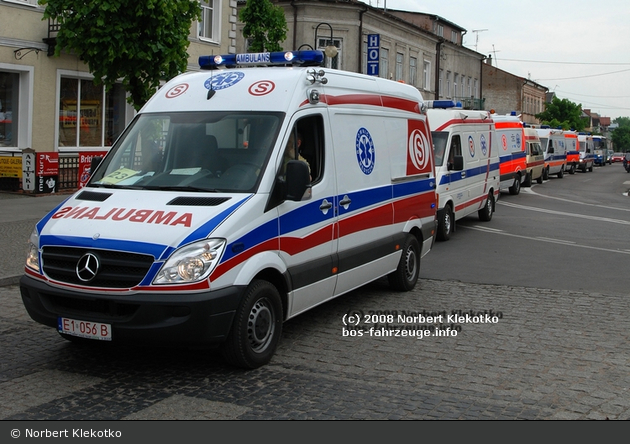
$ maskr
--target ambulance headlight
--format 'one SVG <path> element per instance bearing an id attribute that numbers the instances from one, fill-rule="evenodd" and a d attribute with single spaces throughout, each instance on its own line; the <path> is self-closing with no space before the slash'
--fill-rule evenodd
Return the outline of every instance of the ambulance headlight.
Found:
<path id="1" fill-rule="evenodd" d="M 38 244 L 39 246 L 39 233 L 35 227 L 29 238 L 28 245 L 26 262 L 26 266 L 31 269 L 35 271 L 40 272 L 39 256 Z"/>
<path id="2" fill-rule="evenodd" d="M 226 243 L 225 239 L 205 239 L 205 240 L 188 245 L 175 252 L 164 264 L 154 280 L 153 284 L 175 284 L 196 282 L 207 278 L 218 263 L 223 253 Z"/>

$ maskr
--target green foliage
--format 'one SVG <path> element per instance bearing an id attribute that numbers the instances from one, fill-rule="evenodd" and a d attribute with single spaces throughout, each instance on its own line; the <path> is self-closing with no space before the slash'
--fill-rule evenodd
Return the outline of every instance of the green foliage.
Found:
<path id="1" fill-rule="evenodd" d="M 108 91 L 119 79 L 129 95 L 128 100 L 138 111 L 159 87 L 160 81 L 172 78 L 186 69 L 188 56 L 187 51 L 191 22 L 201 18 L 201 9 L 198 0 L 39 0 L 40 5 L 45 5 L 44 19 L 54 19 L 61 25 L 57 37 L 55 52 L 58 57 L 63 50 L 75 54 L 87 65 L 94 76 L 96 85 L 104 84 Z"/>
<path id="2" fill-rule="evenodd" d="M 619 117 L 615 119 L 614 118 L 613 123 L 615 123 L 620 127 L 618 128 L 626 127 L 630 128 L 630 117 Z"/>
<path id="3" fill-rule="evenodd" d="M 288 30 L 286 20 L 283 9 L 279 6 L 275 6 L 268 0 L 247 0 L 246 6 L 239 13 L 239 20 L 245 24 L 243 30 L 243 34 L 246 39 L 251 39 L 251 43 L 249 47 L 249 52 L 281 51 L 283 47 L 279 44 L 286 39 Z"/>
<path id="4" fill-rule="evenodd" d="M 581 116 L 582 112 L 581 105 L 576 104 L 567 99 L 561 99 L 554 97 L 551 103 L 547 103 L 545 111 L 534 116 L 542 122 L 540 123 L 549 125 L 553 128 L 561 127 L 566 130 L 571 129 L 578 131 L 582 131 L 588 124 L 588 119 Z"/>
<path id="5" fill-rule="evenodd" d="M 612 131 L 611 135 L 611 139 L 613 143 L 614 150 L 618 152 L 625 152 L 630 151 L 630 121 L 623 126 L 620 126 Z"/>

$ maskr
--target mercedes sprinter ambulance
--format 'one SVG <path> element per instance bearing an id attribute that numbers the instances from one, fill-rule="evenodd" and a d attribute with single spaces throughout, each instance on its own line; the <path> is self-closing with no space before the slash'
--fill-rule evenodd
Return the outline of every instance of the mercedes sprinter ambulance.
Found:
<path id="1" fill-rule="evenodd" d="M 507 115 L 492 114 L 491 116 L 495 124 L 496 138 L 499 144 L 500 172 L 500 186 L 501 190 L 508 190 L 510 194 L 515 195 L 519 194 L 521 186 L 525 179 L 526 175 L 526 156 L 524 139 L 523 124 L 519 117 L 514 113 Z"/>
<path id="2" fill-rule="evenodd" d="M 421 259 L 432 249 L 436 224 L 436 196 L 432 145 L 421 95 L 414 87 L 385 79 L 320 67 L 324 56 L 320 51 L 290 52 L 200 57 L 202 71 L 183 74 L 169 81 L 148 101 L 93 172 L 87 184 L 40 221 L 30 237 L 30 248 L 20 285 L 24 305 L 33 320 L 54 328 L 67 340 L 89 342 L 219 345 L 228 362 L 248 369 L 269 363 L 279 342 L 284 321 L 383 276 L 395 290 L 412 290 L 418 281 Z"/>
<path id="3" fill-rule="evenodd" d="M 555 175 L 559 178 L 563 178 L 567 163 L 567 153 L 564 132 L 560 129 L 552 129 L 547 125 L 543 125 L 539 127 L 534 127 L 539 137 L 545 160 L 543 174 L 543 179 L 548 180 L 550 175 Z"/>
<path id="4" fill-rule="evenodd" d="M 433 139 L 435 156 L 438 204 L 438 240 L 448 240 L 455 229 L 456 221 L 475 212 L 481 221 L 490 221 L 495 210 L 495 204 L 500 192 L 500 162 L 495 140 L 495 125 L 488 111 L 465 110 L 451 101 L 428 101 L 427 116 Z"/>

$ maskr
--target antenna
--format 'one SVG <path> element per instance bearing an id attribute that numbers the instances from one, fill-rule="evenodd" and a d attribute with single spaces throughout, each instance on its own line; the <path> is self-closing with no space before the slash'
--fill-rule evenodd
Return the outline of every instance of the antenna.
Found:
<path id="1" fill-rule="evenodd" d="M 471 32 L 475 33 L 475 51 L 477 51 L 479 36 L 479 32 L 489 31 L 487 30 L 489 29 L 478 29 L 476 30 L 472 30 Z"/>
<path id="2" fill-rule="evenodd" d="M 497 57 L 496 56 L 496 52 L 497 52 L 495 48 L 495 47 L 494 43 L 492 46 L 494 55 L 495 64 L 498 69 Z"/>

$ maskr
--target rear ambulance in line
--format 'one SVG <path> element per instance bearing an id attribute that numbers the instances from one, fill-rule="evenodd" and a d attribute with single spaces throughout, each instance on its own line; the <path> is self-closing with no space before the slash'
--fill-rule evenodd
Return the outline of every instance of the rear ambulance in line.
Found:
<path id="1" fill-rule="evenodd" d="M 416 88 L 389 80 L 320 67 L 324 56 L 320 51 L 289 52 L 200 57 L 200 65 L 207 70 L 179 75 L 164 85 L 142 109 L 93 172 L 88 184 L 38 222 L 31 236 L 25 270 L 20 285 L 24 305 L 33 320 L 56 329 L 64 338 L 74 341 L 110 341 L 114 343 L 189 345 L 219 345 L 227 361 L 239 367 L 256 368 L 269 362 L 278 346 L 284 321 L 385 275 L 394 290 L 411 291 L 419 277 L 421 259 L 432 249 L 436 225 L 436 184 L 431 138 L 421 96 Z M 478 203 L 489 216 L 492 206 L 482 199 Z M 476 138 L 474 150 L 490 149 Z"/>
<path id="2" fill-rule="evenodd" d="M 437 240 L 448 240 L 455 229 L 456 221 L 476 212 L 481 221 L 490 221 L 495 210 L 495 204 L 500 192 L 500 165 L 499 154 L 496 144 L 495 125 L 488 111 L 464 110 L 451 101 L 428 101 L 427 116 L 433 138 L 435 157 L 438 203 L 438 225 Z"/>
<path id="3" fill-rule="evenodd" d="M 559 178 L 563 178 L 567 163 L 567 152 L 565 142 L 565 135 L 561 129 L 553 129 L 547 125 L 543 125 L 535 128 L 539 137 L 545 160 L 543 174 L 543 179 L 548 180 L 550 175 L 555 175 Z"/>

